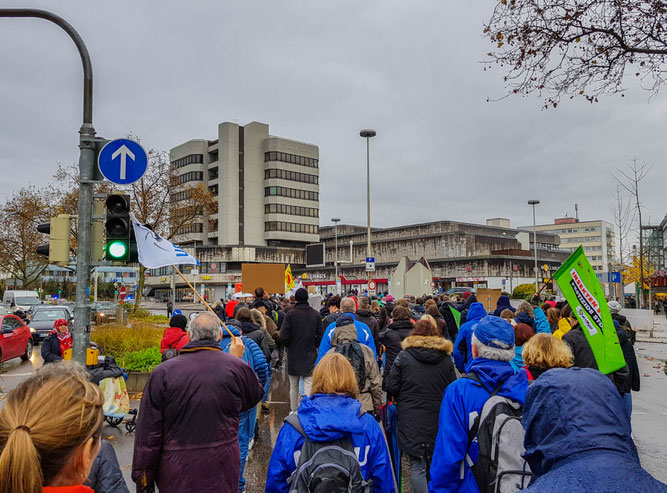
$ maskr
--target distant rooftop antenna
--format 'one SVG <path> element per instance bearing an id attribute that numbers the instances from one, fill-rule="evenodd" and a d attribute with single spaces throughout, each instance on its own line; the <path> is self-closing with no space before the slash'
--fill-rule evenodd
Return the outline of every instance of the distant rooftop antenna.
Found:
<path id="1" fill-rule="evenodd" d="M 579 204 L 575 203 L 575 216 L 577 223 L 579 220 L 579 216 L 578 205 Z"/>

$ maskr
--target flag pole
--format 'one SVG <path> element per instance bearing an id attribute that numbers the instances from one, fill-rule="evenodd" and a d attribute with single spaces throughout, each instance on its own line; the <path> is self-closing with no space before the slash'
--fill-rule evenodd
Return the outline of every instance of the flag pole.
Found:
<path id="1" fill-rule="evenodd" d="M 179 269 L 174 264 L 173 268 L 190 288 L 193 292 L 198 298 L 206 307 L 208 311 L 209 311 L 219 319 L 221 324 L 227 331 L 234 341 L 236 337 L 210 306 L 201 296 L 194 288 L 191 284 L 185 277 Z"/>

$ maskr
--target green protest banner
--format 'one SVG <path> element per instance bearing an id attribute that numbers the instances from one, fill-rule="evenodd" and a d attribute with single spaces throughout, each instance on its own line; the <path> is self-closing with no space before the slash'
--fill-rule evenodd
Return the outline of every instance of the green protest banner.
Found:
<path id="1" fill-rule="evenodd" d="M 625 362 L 620 345 L 601 285 L 583 251 L 583 246 L 578 247 L 553 276 L 577 318 L 591 347 L 599 369 L 603 374 L 608 374 L 625 366 Z"/>
<path id="2" fill-rule="evenodd" d="M 460 325 L 461 312 L 460 312 L 453 307 L 450 307 L 451 312 L 456 322 L 458 328 Z"/>

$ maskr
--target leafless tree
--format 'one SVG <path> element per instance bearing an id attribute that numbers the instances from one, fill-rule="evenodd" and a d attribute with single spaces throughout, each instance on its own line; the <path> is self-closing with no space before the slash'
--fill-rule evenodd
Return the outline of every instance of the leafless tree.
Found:
<path id="1" fill-rule="evenodd" d="M 642 87 L 656 95 L 665 80 L 667 53 L 667 2 L 658 0 L 499 0 L 484 30 L 485 36 L 494 44 L 485 68 L 498 65 L 507 71 L 504 78 L 510 94 L 537 94 L 545 98 L 545 107 L 555 107 L 564 98 L 582 97 L 591 102 L 597 102 L 599 95 L 624 93 L 623 81 L 626 75 L 633 75 L 639 79 Z"/>
<path id="2" fill-rule="evenodd" d="M 632 206 L 631 197 L 624 197 L 622 187 L 617 183 L 614 197 L 610 210 L 613 216 L 615 228 L 618 233 L 618 237 L 619 246 L 618 250 L 619 256 L 619 265 L 624 266 L 626 261 L 627 239 L 631 231 L 633 222 L 635 217 L 635 210 Z M 623 282 L 621 282 L 621 299 L 623 300 L 625 295 Z"/>
<path id="3" fill-rule="evenodd" d="M 617 168 L 614 177 L 618 185 L 623 189 L 630 194 L 634 202 L 634 209 L 637 215 L 639 231 L 639 265 L 644 267 L 644 250 L 642 234 L 642 216 L 639 187 L 641 182 L 648 174 L 653 166 L 646 162 L 639 164 L 637 158 L 633 157 L 630 161 L 625 169 Z M 645 278 L 644 269 L 640 269 L 640 282 L 641 296 L 638 302 L 639 308 L 645 308 L 647 301 L 646 301 Z"/>

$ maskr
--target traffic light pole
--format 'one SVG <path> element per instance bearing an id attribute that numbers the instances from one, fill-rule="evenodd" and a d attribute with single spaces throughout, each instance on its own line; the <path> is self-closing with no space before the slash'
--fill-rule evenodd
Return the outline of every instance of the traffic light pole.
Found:
<path id="1" fill-rule="evenodd" d="M 51 22 L 59 26 L 68 34 L 75 44 L 82 60 L 84 81 L 83 100 L 83 122 L 79 132 L 79 146 L 80 150 L 79 171 L 78 236 L 76 302 L 74 310 L 73 343 L 73 359 L 85 365 L 86 350 L 90 339 L 90 302 L 88 292 L 90 281 L 92 213 L 95 160 L 95 131 L 92 123 L 93 103 L 93 76 L 91 60 L 86 46 L 78 32 L 64 19 L 48 11 L 36 9 L 0 9 L 0 17 L 21 18 L 40 18 Z"/>

